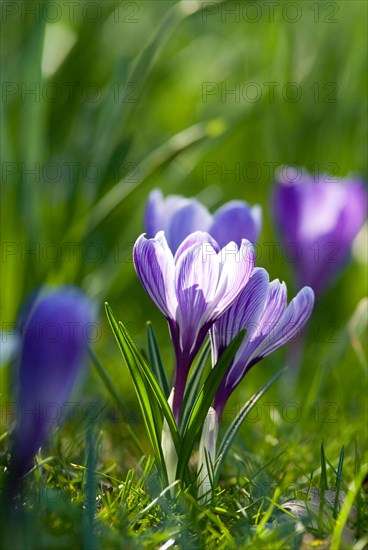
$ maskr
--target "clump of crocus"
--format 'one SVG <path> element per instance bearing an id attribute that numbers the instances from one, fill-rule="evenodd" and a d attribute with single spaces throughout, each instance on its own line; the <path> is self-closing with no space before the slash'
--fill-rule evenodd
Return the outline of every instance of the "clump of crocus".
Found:
<path id="1" fill-rule="evenodd" d="M 217 243 L 209 234 L 202 232 L 194 232 L 182 241 L 174 256 L 162 230 L 154 238 L 148 239 L 142 234 L 136 241 L 133 252 L 134 264 L 138 275 L 147 292 L 166 318 L 168 322 L 176 358 L 176 375 L 173 402 L 173 411 L 175 419 L 179 422 L 182 401 L 186 382 L 190 367 L 212 325 L 232 304 L 249 279 L 254 267 L 254 250 L 252 244 L 243 238 L 239 248 L 233 241 L 221 249 Z"/>
<path id="2" fill-rule="evenodd" d="M 177 195 L 170 195 L 164 199 L 160 190 L 156 189 L 151 192 L 148 200 L 145 213 L 145 226 L 148 238 L 154 237 L 159 231 L 163 230 L 170 249 L 175 253 L 179 246 L 186 237 L 193 232 L 200 231 L 209 233 L 221 248 L 233 240 L 240 248 L 242 240 L 245 238 L 253 243 L 257 242 L 262 222 L 262 211 L 259 205 L 251 207 L 244 201 L 234 200 L 223 205 L 212 215 L 203 204 L 193 198 L 187 198 Z"/>
<path id="3" fill-rule="evenodd" d="M 311 288 L 305 287 L 287 304 L 287 291 L 285 283 L 275 280 L 270 283 L 267 271 L 261 268 L 256 268 L 250 279 L 232 305 L 214 324 L 211 329 L 212 358 L 215 364 L 231 341 L 242 329 L 246 329 L 246 335 L 217 390 L 213 407 L 209 411 L 207 420 L 203 430 L 200 446 L 202 453 L 198 462 L 200 487 L 200 494 L 204 494 L 208 476 L 207 462 L 203 462 L 206 448 L 208 455 L 214 463 L 218 425 L 226 403 L 232 393 L 250 369 L 257 363 L 271 353 L 299 335 L 311 315 L 314 303 L 314 294 Z"/>
<path id="4" fill-rule="evenodd" d="M 216 362 L 231 341 L 244 327 L 247 331 L 245 337 L 216 393 L 214 408 L 219 419 L 224 407 L 231 394 L 249 370 L 253 366 L 274 351 L 299 335 L 311 315 L 314 303 L 314 293 L 310 287 L 303 287 L 287 306 L 287 289 L 285 284 L 277 279 L 269 283 L 269 276 L 266 270 L 262 268 L 256 268 L 248 282 L 231 307 L 218 320 L 211 329 L 212 358 Z"/>
<path id="5" fill-rule="evenodd" d="M 310 285 L 318 295 L 330 285 L 346 265 L 350 257 L 352 242 L 365 221 L 367 213 L 367 193 L 362 181 L 350 178 L 333 180 L 324 175 L 313 177 L 304 171 L 284 167 L 279 173 L 273 199 L 274 215 L 283 241 L 287 244 L 292 243 L 297 249 L 294 263 L 298 286 Z"/>
<path id="6" fill-rule="evenodd" d="M 55 420 L 55 410 L 60 411 L 67 400 L 79 373 L 85 363 L 89 336 L 94 318 L 94 309 L 88 297 L 78 289 L 70 286 L 47 289 L 38 295 L 24 324 L 20 352 L 18 404 L 18 416 L 11 454 L 9 477 L 13 491 L 21 478 L 30 467 L 34 456 L 47 439 Z"/>

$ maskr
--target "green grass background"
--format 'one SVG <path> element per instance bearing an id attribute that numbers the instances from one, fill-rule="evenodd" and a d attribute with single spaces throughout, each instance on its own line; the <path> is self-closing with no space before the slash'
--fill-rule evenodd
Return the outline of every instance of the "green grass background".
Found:
<path id="1" fill-rule="evenodd" d="M 367 111 L 366 46 L 367 3 L 359 0 L 330 2 L 235 2 L 214 3 L 157 1 L 77 3 L 73 10 L 63 2 L 2 2 L 2 199 L 1 203 L 2 261 L 1 311 L 2 329 L 15 321 L 18 309 L 27 294 L 42 284 L 78 284 L 100 304 L 100 333 L 94 349 L 135 415 L 136 407 L 132 387 L 103 313 L 102 303 L 107 300 L 141 347 L 145 347 L 145 322 L 152 319 L 168 371 L 172 371 L 172 354 L 165 321 L 149 300 L 135 275 L 131 259 L 132 244 L 143 229 L 143 213 L 148 193 L 156 186 L 169 193 L 197 196 L 212 210 L 227 200 L 239 199 L 263 206 L 264 222 L 259 242 L 258 264 L 286 282 L 293 296 L 292 266 L 277 247 L 272 258 L 268 242 L 279 242 L 271 211 L 273 179 L 269 166 L 294 163 L 313 172 L 333 172 L 334 176 L 367 175 L 366 150 Z M 364 241 L 343 276 L 328 290 L 316 306 L 311 322 L 303 365 L 294 391 L 285 374 L 258 406 L 259 420 L 246 421 L 223 474 L 243 481 L 282 452 L 282 456 L 265 469 L 265 485 L 259 490 L 265 498 L 285 476 L 285 484 L 305 487 L 312 472 L 319 476 L 320 444 L 323 439 L 327 456 L 336 468 L 341 447 L 345 445 L 344 481 L 351 482 L 356 466 L 356 440 L 362 455 L 366 446 L 367 381 L 364 306 L 352 329 L 349 322 L 368 287 Z M 77 488 L 82 479 L 70 463 L 86 465 L 86 418 L 82 413 L 58 432 L 51 449 L 56 458 L 45 466 L 47 473 L 33 480 L 63 494 L 54 508 L 43 499 L 43 535 L 38 539 L 37 529 L 25 523 L 22 541 L 38 540 L 42 548 L 100 544 L 119 548 L 129 512 L 105 503 L 98 515 L 98 539 L 89 539 L 79 523 L 83 492 Z M 124 424 L 114 418 L 114 404 L 91 365 L 74 398 L 82 404 L 93 402 L 111 411 L 100 415 L 92 427 L 100 436 L 96 469 L 123 481 L 130 467 L 139 472 Z M 285 350 L 279 350 L 256 367 L 243 382 L 228 404 L 228 421 L 241 404 L 285 363 Z M 144 519 L 126 544 L 155 547 L 154 534 L 162 528 L 164 542 L 173 529 L 168 511 L 166 520 Z M 192 534 L 192 545 L 231 544 L 245 538 L 236 529 L 227 537 L 225 526 L 208 535 Z M 2 406 L 14 400 L 11 390 L 11 365 L 0 370 Z M 13 415 L 2 415 L 2 451 L 7 449 Z M 209 82 L 218 91 L 204 100 L 203 91 Z M 286 95 L 297 89 L 302 97 L 291 102 Z M 268 93 L 268 82 L 276 83 L 274 97 Z M 221 521 L 208 515 L 206 526 Z M 144 438 L 140 421 L 133 428 Z M 66 524 L 70 530 L 70 539 L 63 531 Z M 302 416 L 293 421 L 296 409 Z M 238 97 L 225 91 L 238 90 Z"/>

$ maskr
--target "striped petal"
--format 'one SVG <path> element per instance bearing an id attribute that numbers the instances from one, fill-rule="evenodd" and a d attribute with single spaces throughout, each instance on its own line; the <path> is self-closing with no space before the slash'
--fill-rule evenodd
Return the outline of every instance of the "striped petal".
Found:
<path id="1" fill-rule="evenodd" d="M 177 302 L 175 294 L 174 282 L 175 266 L 173 256 L 165 238 L 163 231 L 160 231 L 155 238 L 147 239 L 144 234 L 139 237 L 136 242 L 133 251 L 133 258 L 136 271 L 141 281 L 147 292 L 160 310 L 167 318 L 175 320 L 177 306 Z"/>
<path id="2" fill-rule="evenodd" d="M 236 372 L 239 368 L 243 368 L 244 364 L 243 355 L 246 347 L 253 338 L 258 326 L 258 320 L 266 302 L 268 293 L 269 281 L 269 276 L 266 270 L 262 268 L 256 268 L 247 284 L 241 292 L 232 306 L 220 317 L 211 330 L 212 348 L 214 363 L 216 362 L 224 350 L 240 331 L 245 328 L 247 331 L 244 340 L 237 353 L 233 361 L 233 365 L 228 374 L 227 379 L 238 379 Z"/>
<path id="3" fill-rule="evenodd" d="M 218 256 L 213 249 L 211 254 L 209 251 L 211 247 L 208 243 L 208 236 L 203 234 L 198 242 L 193 244 L 184 250 L 180 255 L 176 266 L 175 283 L 176 294 L 178 300 L 177 321 L 180 328 L 181 347 L 190 353 L 196 346 L 199 332 L 209 319 L 209 313 L 212 307 L 216 292 L 220 269 L 220 264 Z M 202 241 L 203 237 L 207 240 Z"/>
<path id="4" fill-rule="evenodd" d="M 247 283 L 254 269 L 255 258 L 253 245 L 248 241 L 243 238 L 240 248 L 233 242 L 229 243 L 219 252 L 219 256 L 221 264 L 221 270 L 218 293 L 220 298 L 217 303 L 215 313 L 215 319 L 219 318 L 233 303 L 241 291 Z"/>
<path id="5" fill-rule="evenodd" d="M 314 304 L 314 291 L 309 287 L 303 287 L 293 299 L 288 306 L 279 320 L 272 332 L 272 337 L 262 340 L 257 348 L 253 353 L 253 357 L 262 358 L 268 355 L 285 344 L 300 333 L 308 320 L 312 312 Z"/>
<path id="6" fill-rule="evenodd" d="M 202 246 L 203 261 L 205 261 L 208 256 L 217 254 L 219 252 L 220 248 L 215 240 L 208 233 L 199 231 L 195 231 L 186 237 L 180 245 L 175 253 L 174 260 L 177 265 L 179 258 L 186 250 L 192 246 L 201 244 Z"/>

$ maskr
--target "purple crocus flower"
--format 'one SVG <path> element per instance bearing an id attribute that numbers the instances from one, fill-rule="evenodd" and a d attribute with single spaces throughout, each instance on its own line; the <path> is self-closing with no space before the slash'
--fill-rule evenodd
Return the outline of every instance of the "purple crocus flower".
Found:
<path id="1" fill-rule="evenodd" d="M 262 219 L 261 207 L 257 205 L 251 207 L 244 201 L 231 201 L 222 206 L 212 215 L 198 200 L 175 195 L 171 195 L 164 199 L 161 191 L 156 189 L 151 192 L 148 200 L 145 213 L 145 226 L 148 238 L 154 237 L 159 231 L 163 230 L 170 249 L 175 253 L 182 241 L 190 234 L 196 231 L 208 232 L 222 247 L 233 240 L 239 247 L 244 237 L 253 243 L 257 241 L 261 227 Z"/>
<path id="2" fill-rule="evenodd" d="M 64 403 L 68 398 L 80 370 L 85 362 L 88 342 L 88 334 L 94 319 L 92 302 L 79 289 L 69 286 L 48 290 L 38 296 L 32 306 L 24 325 L 20 353 L 18 407 L 18 420 L 15 432 L 10 468 L 11 483 L 16 484 L 29 467 L 36 452 L 45 442 L 55 419 L 59 417 Z"/>
<path id="3" fill-rule="evenodd" d="M 234 243 L 230 243 L 220 250 L 219 246 L 209 234 L 202 232 L 193 232 L 181 243 L 174 256 L 162 230 L 153 238 L 147 239 L 143 234 L 136 241 L 133 252 L 134 263 L 138 276 L 149 295 L 167 319 L 176 355 L 176 378 L 173 403 L 173 413 L 178 422 L 186 382 L 190 366 L 212 325 L 232 304 L 248 280 L 254 268 L 254 250 L 252 244 L 244 239 L 239 247 Z"/>
<path id="4" fill-rule="evenodd" d="M 295 252 L 295 266 L 298 286 L 309 285 L 318 293 L 328 286 L 349 260 L 352 242 L 366 219 L 367 205 L 367 193 L 361 181 L 350 179 L 342 179 L 334 182 L 322 175 L 315 179 L 307 173 L 294 170 L 290 168 L 284 168 L 279 174 L 274 196 L 273 206 L 276 221 L 285 244 L 291 246 Z"/>
<path id="5" fill-rule="evenodd" d="M 270 283 L 267 271 L 262 268 L 256 268 L 249 281 L 230 308 L 218 320 L 211 329 L 212 352 L 214 363 L 241 329 L 246 328 L 247 332 L 245 337 L 216 393 L 214 405 L 219 420 L 225 404 L 232 392 L 252 366 L 299 334 L 310 316 L 314 305 L 314 294 L 312 289 L 305 286 L 287 306 L 287 291 L 285 283 L 281 283 L 278 279 Z"/>

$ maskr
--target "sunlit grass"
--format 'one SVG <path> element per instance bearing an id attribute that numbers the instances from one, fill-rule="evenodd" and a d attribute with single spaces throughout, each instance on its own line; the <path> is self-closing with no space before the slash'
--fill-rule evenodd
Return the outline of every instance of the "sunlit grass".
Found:
<path id="1" fill-rule="evenodd" d="M 181 2 L 120 2 L 100 2 L 101 16 L 93 23 L 82 17 L 82 1 L 71 19 L 61 1 L 62 17 L 55 25 L 42 16 L 43 2 L 26 1 L 42 10 L 39 17 L 8 14 L 3 22 L 2 181 L 2 263 L 1 310 L 3 331 L 12 327 L 21 303 L 30 291 L 45 283 L 73 283 L 81 286 L 101 304 L 100 333 L 92 348 L 114 385 L 115 397 L 93 361 L 72 399 L 79 406 L 37 458 L 37 466 L 27 475 L 4 537 L 3 548 L 273 548 L 307 548 L 333 540 L 336 548 L 363 548 L 368 527 L 366 483 L 367 447 L 366 412 L 367 363 L 366 322 L 366 264 L 355 257 L 343 277 L 322 298 L 311 319 L 304 361 L 297 381 L 283 375 L 244 424 L 225 463 L 213 503 L 201 507 L 188 492 L 173 500 L 159 485 L 130 381 L 101 308 L 107 299 L 140 348 L 146 348 L 146 319 L 152 319 L 169 376 L 173 365 L 166 324 L 138 283 L 131 262 L 132 243 L 143 230 L 142 217 L 147 194 L 155 185 L 167 192 L 200 196 L 210 209 L 233 198 L 263 205 L 264 219 L 257 263 L 292 286 L 292 267 L 283 256 L 269 211 L 273 171 L 278 164 L 296 164 L 342 177 L 352 172 L 367 177 L 365 141 L 366 128 L 365 27 L 368 6 L 362 1 L 329 3 L 339 9 L 332 17 L 323 2 L 297 2 L 302 14 L 298 22 L 287 21 L 280 6 L 271 22 L 261 1 L 262 16 L 259 21 L 227 15 L 222 3 L 203 13 L 200 3 L 193 2 L 189 12 Z M 352 509 L 326 511 L 315 521 L 293 519 L 281 505 L 293 499 L 305 500 L 312 489 L 321 490 L 321 445 L 323 441 L 326 462 L 327 490 L 345 492 Z M 224 415 L 225 429 L 246 401 L 285 364 L 285 350 L 281 350 L 253 369 L 230 401 Z M 8 452 L 14 420 L 14 367 L 10 364 L 0 369 L 1 417 L 0 447 L 1 477 L 8 462 Z M 299 101 L 289 101 L 285 94 L 291 81 L 302 93 Z M 342 446 L 345 450 L 342 475 L 336 478 Z M 229 13 L 244 3 L 226 2 Z M 62 95 L 55 101 L 47 97 L 59 89 Z M 132 431 L 146 456 L 141 458 Z M 270 92 L 269 82 L 276 82 L 274 97 Z M 258 100 L 246 96 L 256 89 Z M 350 526 L 342 528 L 350 514 Z"/>

